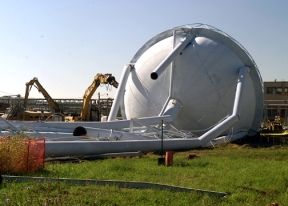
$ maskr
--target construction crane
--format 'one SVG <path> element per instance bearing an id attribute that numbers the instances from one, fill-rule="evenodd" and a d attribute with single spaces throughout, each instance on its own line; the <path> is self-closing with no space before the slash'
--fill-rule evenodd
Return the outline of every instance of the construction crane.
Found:
<path id="1" fill-rule="evenodd" d="M 89 103 L 93 95 L 100 84 L 109 84 L 115 87 L 116 88 L 118 87 L 118 83 L 115 79 L 115 77 L 110 74 L 109 73 L 105 74 L 98 73 L 94 78 L 94 79 L 92 83 L 87 89 L 84 94 L 83 98 L 83 102 L 79 119 L 81 121 L 88 121 L 90 120 Z"/>
<path id="2" fill-rule="evenodd" d="M 50 107 L 54 114 L 55 113 L 62 113 L 62 109 L 61 108 L 52 98 L 40 83 L 38 80 L 38 78 L 34 77 L 33 79 L 26 83 L 26 89 L 24 101 L 24 107 L 26 110 L 27 106 L 29 93 L 33 85 L 34 86 L 38 89 L 38 91 L 42 93 L 44 97 L 47 101 Z"/>

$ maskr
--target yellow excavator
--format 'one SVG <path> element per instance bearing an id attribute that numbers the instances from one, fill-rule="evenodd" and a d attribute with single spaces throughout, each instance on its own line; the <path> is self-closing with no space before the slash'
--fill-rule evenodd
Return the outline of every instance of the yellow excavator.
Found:
<path id="1" fill-rule="evenodd" d="M 42 121 L 54 114 L 61 114 L 62 112 L 61 108 L 51 97 L 46 90 L 45 90 L 36 77 L 33 78 L 33 79 L 26 83 L 26 90 L 24 99 L 24 103 L 23 107 L 18 105 L 7 108 L 8 109 L 4 112 L 6 113 L 2 115 L 3 118 L 11 120 L 22 120 L 31 121 L 40 120 Z M 41 92 L 47 101 L 52 111 L 53 112 L 43 111 L 37 111 L 27 110 L 28 100 L 29 93 L 33 85 L 34 86 L 39 90 L 37 91 Z M 53 120 L 63 118 L 61 117 L 57 117 L 60 115 L 54 115 L 56 116 L 52 118 L 55 119 Z"/>
<path id="2" fill-rule="evenodd" d="M 113 86 L 116 88 L 118 88 L 118 82 L 116 81 L 114 76 L 111 75 L 113 74 L 105 73 L 107 74 L 98 73 L 94 78 L 94 79 L 92 83 L 86 90 L 83 97 L 83 101 L 82 105 L 81 112 L 80 116 L 77 118 L 71 118 L 67 117 L 66 116 L 65 121 L 90 121 L 90 117 L 89 104 L 92 97 L 96 90 L 99 86 L 101 84 L 108 84 Z"/>
<path id="3" fill-rule="evenodd" d="M 41 92 L 46 100 L 50 107 L 54 114 L 55 113 L 62 113 L 62 109 L 61 108 L 52 98 L 40 83 L 38 80 L 38 78 L 34 77 L 33 79 L 26 83 L 26 89 L 24 101 L 24 109 L 27 109 L 28 98 L 30 90 L 31 90 L 32 86 L 34 86 L 39 90 L 37 91 Z"/>

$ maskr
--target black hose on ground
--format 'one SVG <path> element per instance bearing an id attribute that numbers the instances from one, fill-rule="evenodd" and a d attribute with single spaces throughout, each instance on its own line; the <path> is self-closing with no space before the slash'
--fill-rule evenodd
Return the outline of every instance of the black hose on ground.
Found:
<path id="1" fill-rule="evenodd" d="M 128 181 L 106 180 L 101 180 L 85 179 L 81 179 L 59 178 L 41 177 L 19 176 L 10 176 L 4 175 L 3 178 L 5 182 L 24 182 L 31 181 L 33 180 L 38 182 L 53 181 L 62 182 L 67 184 L 88 185 L 104 185 L 117 186 L 123 188 L 145 189 L 150 189 L 167 190 L 179 192 L 195 192 L 215 196 L 219 198 L 224 197 L 229 194 L 223 192 L 219 192 L 213 191 L 203 190 L 192 188 L 181 187 L 169 185 L 160 184 L 156 183 L 144 182 L 132 182 Z"/>

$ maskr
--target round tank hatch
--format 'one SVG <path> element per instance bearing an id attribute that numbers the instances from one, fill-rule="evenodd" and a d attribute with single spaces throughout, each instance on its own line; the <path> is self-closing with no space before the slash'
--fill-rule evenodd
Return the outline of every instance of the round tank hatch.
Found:
<path id="1" fill-rule="evenodd" d="M 193 24 L 178 27 L 165 31 L 157 35 L 144 44 L 131 60 L 134 65 L 134 69 L 130 73 L 129 77 L 126 83 L 124 98 L 124 108 L 127 119 L 134 118 L 156 116 L 160 114 L 168 99 L 176 99 L 181 105 L 181 109 L 174 123 L 181 129 L 191 131 L 198 135 L 202 134 L 231 114 L 233 109 L 238 78 L 240 68 L 249 67 L 250 71 L 245 80 L 243 87 L 241 106 L 239 115 L 241 119 L 233 126 L 233 132 L 247 131 L 249 135 L 254 135 L 258 130 L 261 121 L 264 102 L 263 87 L 263 83 L 257 66 L 252 58 L 242 45 L 225 33 L 211 26 L 202 24 Z M 194 37 L 174 57 L 161 74 L 153 72 L 173 50 L 186 39 L 188 34 Z M 227 134 L 232 131 L 225 131 L 223 135 Z"/>

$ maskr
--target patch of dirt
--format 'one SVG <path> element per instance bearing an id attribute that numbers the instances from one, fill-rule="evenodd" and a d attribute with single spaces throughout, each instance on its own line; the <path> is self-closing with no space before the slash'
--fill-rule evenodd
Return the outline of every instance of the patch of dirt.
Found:
<path id="1" fill-rule="evenodd" d="M 186 159 L 190 159 L 199 158 L 201 157 L 195 154 L 188 154 L 187 156 L 186 154 Z"/>

